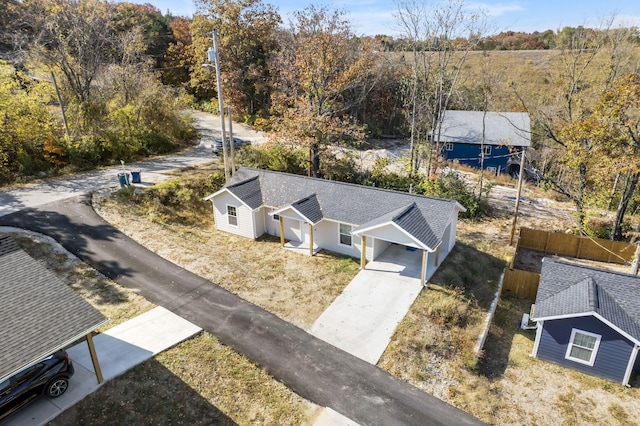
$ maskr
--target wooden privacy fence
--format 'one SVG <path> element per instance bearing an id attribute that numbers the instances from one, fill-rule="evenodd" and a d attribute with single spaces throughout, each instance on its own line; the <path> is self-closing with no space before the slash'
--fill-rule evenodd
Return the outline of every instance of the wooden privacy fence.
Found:
<path id="1" fill-rule="evenodd" d="M 502 292 L 511 292 L 524 297 L 532 298 L 536 298 L 540 278 L 540 274 L 538 273 L 522 270 L 514 269 L 507 267 L 504 273 Z"/>
<path id="2" fill-rule="evenodd" d="M 514 262 L 521 248 L 529 249 L 549 254 L 612 263 L 623 264 L 632 260 L 636 248 L 634 244 L 553 232 L 535 230 L 527 228 L 520 228 Z M 505 270 L 502 291 L 512 292 L 524 297 L 536 298 L 540 277 L 539 273 L 516 269 L 513 268 L 514 261 Z"/>
<path id="3" fill-rule="evenodd" d="M 611 263 L 623 264 L 632 260 L 636 246 L 630 243 L 580 236 L 569 234 L 535 230 L 527 228 L 520 228 L 516 252 L 521 247 L 543 252 L 546 254 L 550 254 Z"/>

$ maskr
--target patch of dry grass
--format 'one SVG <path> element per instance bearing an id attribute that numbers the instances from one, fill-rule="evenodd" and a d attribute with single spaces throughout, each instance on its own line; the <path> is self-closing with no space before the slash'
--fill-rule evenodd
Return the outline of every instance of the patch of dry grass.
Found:
<path id="1" fill-rule="evenodd" d="M 113 424 L 236 425 L 270 424 L 275 425 L 299 425 L 312 424 L 313 418 L 319 414 L 320 408 L 298 396 L 282 384 L 276 381 L 264 371 L 205 332 L 188 340 L 142 364 L 106 384 L 55 419 L 50 425 L 89 424 Z"/>

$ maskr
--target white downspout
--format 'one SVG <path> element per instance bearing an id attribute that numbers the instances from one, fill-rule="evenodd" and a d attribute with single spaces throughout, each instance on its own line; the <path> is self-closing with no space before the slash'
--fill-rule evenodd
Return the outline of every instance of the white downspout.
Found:
<path id="1" fill-rule="evenodd" d="M 531 354 L 529 355 L 532 357 L 537 357 L 537 355 L 541 338 L 542 334 L 543 327 L 544 321 L 537 321 L 537 327 L 536 336 L 533 349 Z"/>
<path id="2" fill-rule="evenodd" d="M 625 374 L 623 379 L 622 384 L 626 386 L 629 386 L 629 382 L 637 357 L 640 347 L 638 344 L 635 344 L 630 357 Z"/>

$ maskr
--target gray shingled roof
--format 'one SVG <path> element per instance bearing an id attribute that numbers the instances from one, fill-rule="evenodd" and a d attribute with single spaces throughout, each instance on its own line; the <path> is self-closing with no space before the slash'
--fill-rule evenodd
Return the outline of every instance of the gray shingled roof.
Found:
<path id="1" fill-rule="evenodd" d="M 43 266 L 21 249 L 10 236 L 0 234 L 0 344 L 0 382 L 24 368 L 79 339 L 108 321 L 105 317 Z"/>
<path id="2" fill-rule="evenodd" d="M 527 113 L 513 112 L 487 112 L 485 119 L 485 145 L 531 146 L 531 133 L 530 118 Z M 482 140 L 483 118 L 483 111 L 466 111 L 446 110 L 444 116 L 441 127 L 439 141 L 446 142 L 472 144 L 480 144 Z"/>
<path id="3" fill-rule="evenodd" d="M 454 211 L 465 211 L 456 201 L 422 196 L 372 187 L 249 168 L 240 168 L 225 187 L 253 208 L 257 205 L 256 195 L 259 191 L 262 197 L 262 205 L 278 209 L 306 199 L 314 194 L 323 218 L 357 226 L 371 223 L 386 216 L 404 229 L 426 245 L 433 248 L 434 241 L 440 241 Z M 254 185 L 257 177 L 261 188 L 248 191 L 238 189 L 247 185 Z M 403 216 L 399 213 L 402 206 L 406 209 L 413 204 L 416 206 L 407 210 L 410 214 Z"/>
<path id="4" fill-rule="evenodd" d="M 575 264 L 552 258 L 544 258 L 534 313 L 536 319 L 541 319 L 561 316 L 597 313 L 640 342 L 640 277 L 632 275 Z"/>
<path id="5" fill-rule="evenodd" d="M 258 177 L 256 177 L 234 184 L 227 185 L 226 188 L 254 210 L 262 205 L 262 196 L 260 183 Z"/>
<path id="6" fill-rule="evenodd" d="M 317 198 L 315 194 L 311 195 L 293 203 L 290 205 L 294 208 L 310 221 L 312 224 L 316 224 L 322 220 L 323 216 L 321 208 Z"/>

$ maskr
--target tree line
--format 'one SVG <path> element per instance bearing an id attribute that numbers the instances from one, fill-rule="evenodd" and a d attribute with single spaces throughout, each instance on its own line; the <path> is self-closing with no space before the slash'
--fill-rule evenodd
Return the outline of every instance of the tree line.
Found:
<path id="1" fill-rule="evenodd" d="M 95 0 L 0 0 L 0 29 L 0 106 L 3 131 L 0 137 L 0 183 L 40 173 L 48 173 L 131 160 L 177 149 L 196 137 L 182 110 L 189 106 L 217 111 L 215 74 L 204 63 L 214 27 L 218 33 L 224 102 L 232 106 L 234 118 L 271 132 L 270 150 L 294 146 L 308 153 L 302 164 L 312 176 L 330 176 L 333 172 L 322 159 L 332 157 L 340 147 L 359 147 L 367 137 L 398 135 L 409 138 L 410 150 L 406 173 L 410 182 L 437 175 L 442 165 L 438 143 L 439 126 L 447 109 L 490 111 L 527 111 L 532 119 L 534 148 L 527 156 L 545 174 L 544 184 L 571 199 L 577 208 L 576 228 L 582 232 L 593 232 L 589 223 L 592 206 L 617 209 L 616 221 L 611 227 L 611 236 L 621 239 L 625 213 L 638 205 L 638 98 L 635 90 L 638 73 L 638 28 L 614 28 L 610 19 L 597 28 L 567 27 L 560 31 L 528 34 L 507 32 L 487 37 L 487 15 L 460 0 L 445 0 L 437 5 L 417 0 L 399 1 L 394 17 L 403 34 L 397 38 L 356 36 L 345 13 L 314 4 L 293 14 L 285 24 L 275 7 L 259 0 L 197 0 L 197 13 L 191 18 L 164 15 L 153 6 Z M 496 49 L 548 49 L 548 64 L 540 66 L 528 59 L 516 69 L 497 66 Z"/>

